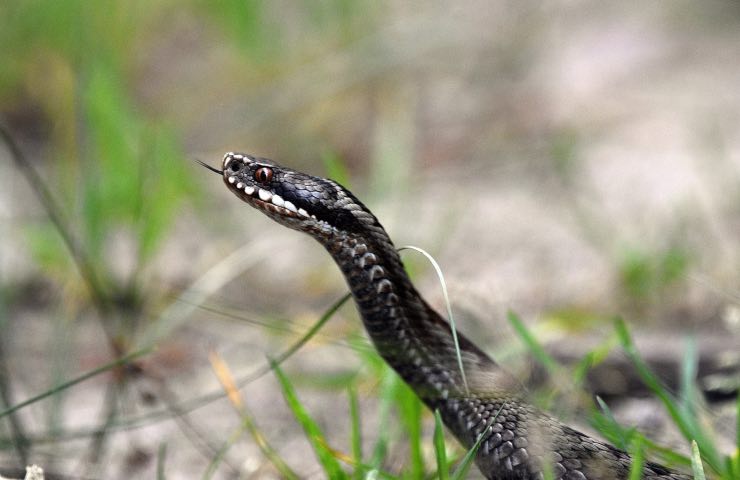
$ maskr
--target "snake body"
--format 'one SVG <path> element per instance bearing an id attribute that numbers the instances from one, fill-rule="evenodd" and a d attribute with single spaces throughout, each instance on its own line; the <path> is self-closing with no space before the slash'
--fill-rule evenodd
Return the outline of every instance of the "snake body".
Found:
<path id="1" fill-rule="evenodd" d="M 444 423 L 465 448 L 471 448 L 482 435 L 476 459 L 480 471 L 489 479 L 539 479 L 548 478 L 574 480 L 627 479 L 632 459 L 627 453 L 569 427 L 526 402 L 518 381 L 508 374 L 463 334 L 457 334 L 465 377 L 461 373 L 449 324 L 423 299 L 410 280 L 393 243 L 374 215 L 354 195 L 334 181 L 308 175 L 276 164 L 270 160 L 240 153 L 226 153 L 221 170 L 211 169 L 221 174 L 228 189 L 245 202 L 283 225 L 309 234 L 324 246 L 343 272 L 367 331 L 378 351 L 429 408 L 439 410 Z M 657 464 L 646 462 L 643 468 L 643 479 L 685 479 L 689 477 Z"/>

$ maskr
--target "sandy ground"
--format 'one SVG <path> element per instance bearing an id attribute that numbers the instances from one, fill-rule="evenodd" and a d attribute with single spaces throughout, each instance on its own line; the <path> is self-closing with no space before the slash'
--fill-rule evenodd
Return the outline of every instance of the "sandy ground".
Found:
<path id="1" fill-rule="evenodd" d="M 225 150 L 247 150 L 314 173 L 324 172 L 314 144 L 319 137 L 346 155 L 355 191 L 378 216 L 398 245 L 413 244 L 432 252 L 444 270 L 460 326 L 511 369 L 522 373 L 532 362 L 506 321 L 506 311 L 515 310 L 553 351 L 570 359 L 611 335 L 610 317 L 624 314 L 646 355 L 670 366 L 679 364 L 687 335 L 694 337 L 703 356 L 736 354 L 740 336 L 739 256 L 740 193 L 740 11 L 729 2 L 705 10 L 690 2 L 608 5 L 590 2 L 519 3 L 501 1 L 456 8 L 433 2 L 418 9 L 394 1 L 380 30 L 324 55 L 269 84 L 250 90 L 212 73 L 225 67 L 225 55 L 209 34 L 177 20 L 143 64 L 140 97 L 155 111 L 179 119 L 190 150 L 215 164 Z M 252 322 L 256 319 L 302 332 L 345 290 L 339 272 L 319 245 L 243 207 L 211 174 L 203 174 L 207 216 L 185 211 L 146 276 L 155 294 L 142 325 L 169 311 L 158 350 L 143 360 L 144 373 L 134 377 L 116 393 L 121 416 L 132 417 L 166 407 L 167 395 L 186 401 L 220 388 L 207 358 L 211 351 L 220 354 L 237 376 L 254 371 L 298 337 Z M 62 377 L 69 378 L 111 360 L 94 312 L 67 300 L 82 293 L 36 267 L 24 245 L 24 226 L 45 216 L 5 152 L 0 152 L 0 255 L 3 283 L 19 294 L 9 302 L 2 336 L 16 402 L 48 389 L 59 373 L 52 363 L 63 358 Z M 168 479 L 200 477 L 224 440 L 238 429 L 239 419 L 225 398 L 189 413 L 185 422 L 169 419 L 110 434 L 97 467 L 90 466 L 90 437 L 35 444 L 31 461 L 72 478 L 154 478 L 158 453 L 165 444 Z M 364 369 L 347 338 L 361 330 L 353 308 L 348 307 L 284 366 L 335 448 L 349 450 L 347 395 L 312 383 L 312 378 Z M 270 374 L 241 389 L 247 406 L 288 463 L 307 478 L 322 478 L 309 446 L 281 398 L 275 379 Z M 31 433 L 98 426 L 111 377 L 103 375 L 78 385 L 57 397 L 21 410 L 20 416 Z M 674 245 L 689 253 L 690 265 L 678 281 L 636 301 L 623 288 L 619 268 L 633 251 L 656 257 Z M 244 435 L 230 448 L 215 478 L 277 478 L 253 441 Z M 622 398 L 614 404 L 619 418 L 676 443 L 660 409 L 650 402 Z M 361 403 L 367 446 L 377 435 L 377 384 L 368 379 Z M 430 267 L 407 252 L 426 297 L 441 307 L 441 294 Z M 724 403 L 708 407 L 722 437 L 733 438 Z M 116 267 L 125 272 L 130 252 L 124 235 L 111 241 Z M 567 329 L 552 327 L 563 311 L 582 312 L 590 321 Z M 176 83 L 185 102 L 173 102 L 160 93 Z M 16 453 L 0 451 L 1 464 L 18 468 Z M 178 38 L 193 35 L 193 52 L 176 48 Z M 211 270 L 232 254 L 234 263 L 225 272 Z M 390 455 L 391 463 L 405 458 L 400 450 Z"/>

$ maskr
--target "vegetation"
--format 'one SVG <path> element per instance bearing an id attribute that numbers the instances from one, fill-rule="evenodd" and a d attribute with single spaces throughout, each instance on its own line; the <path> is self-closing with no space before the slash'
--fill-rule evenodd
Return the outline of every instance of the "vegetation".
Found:
<path id="1" fill-rule="evenodd" d="M 439 416 L 429 412 L 371 348 L 344 297 L 332 305 L 329 299 L 338 292 L 320 273 L 306 281 L 306 305 L 331 305 L 323 314 L 299 314 L 251 283 L 254 295 L 268 298 L 254 312 L 232 311 L 227 286 L 269 250 L 239 240 L 224 260 L 209 259 L 178 278 L 164 275 L 168 254 L 183 247 L 182 236 L 202 235 L 201 250 L 210 245 L 202 229 L 254 238 L 229 214 L 191 161 L 194 151 L 219 151 L 245 141 L 291 153 L 298 164 L 316 158 L 313 168 L 361 190 L 371 201 L 390 197 L 389 219 L 405 219 L 411 172 L 429 158 L 414 159 L 415 152 L 424 150 L 399 105 L 409 98 L 408 86 L 392 94 L 379 77 L 393 77 L 409 56 L 384 41 L 395 33 L 384 2 L 325 0 L 275 8 L 275 3 L 249 0 L 128 1 L 20 0 L 0 4 L 0 125 L 4 148 L 13 162 L 11 190 L 22 190 L 12 207 L 22 220 L 1 231 L 28 264 L 20 276 L 0 279 L 0 465 L 10 475 L 30 462 L 40 462 L 49 472 L 87 479 L 105 473 L 119 435 L 143 444 L 136 432 L 176 423 L 189 448 L 202 458 L 200 476 L 206 480 L 245 472 L 238 448 L 256 447 L 261 461 L 250 473 L 271 472 L 286 478 L 304 478 L 282 445 L 287 437 L 302 437 L 316 455 L 314 474 L 334 478 L 466 478 L 476 449 L 464 452 L 443 430 Z M 684 348 L 680 391 L 670 391 L 639 355 L 625 321 L 617 319 L 603 341 L 571 366 L 560 365 L 516 313 L 508 318 L 530 357 L 551 375 L 581 392 L 587 372 L 616 349 L 623 352 L 681 432 L 689 456 L 657 444 L 635 429 L 621 426 L 601 398 L 588 412 L 589 423 L 607 439 L 643 460 L 655 458 L 694 471 L 694 478 L 740 479 L 740 427 L 735 450 L 728 456 L 719 447 L 695 385 L 698 358 L 693 343 Z M 636 242 L 610 252 L 621 311 L 629 317 L 648 314 L 686 287 L 686 275 L 700 260 L 690 239 L 678 234 L 659 245 Z M 270 357 L 247 372 L 217 346 L 208 357 L 219 386 L 183 393 L 156 367 L 182 363 L 202 347 L 190 337 L 182 355 L 169 341 L 209 312 L 218 322 L 233 316 L 238 323 L 229 327 L 261 332 Z M 540 140 L 552 146 L 535 152 L 549 163 L 542 170 L 559 181 L 563 199 L 576 190 L 582 139 L 568 129 Z M 350 348 L 351 366 L 334 373 L 309 374 L 297 368 L 292 356 L 328 345 Z M 268 379 L 282 396 L 280 406 L 295 418 L 293 432 L 270 430 L 271 412 L 250 408 L 255 382 Z M 339 105 L 351 112 L 368 110 L 384 116 L 383 122 L 355 127 L 362 134 L 308 129 Z M 438 198 L 440 223 L 425 248 L 443 252 L 446 234 L 470 199 Z M 341 396 L 347 411 L 331 419 L 348 426 L 346 437 L 332 437 L 318 407 L 303 398 L 317 394 L 325 398 Z M 605 324 L 606 313 L 566 308 L 549 312 L 565 330 Z M 150 458 L 144 453 L 142 463 L 156 464 L 157 479 L 169 478 L 178 452 L 163 433 Z M 237 415 L 228 428 L 203 427 L 215 418 L 197 413 L 226 398 Z M 598 242 L 599 221 L 572 196 L 577 226 Z M 100 401 L 81 424 L 75 406 L 82 388 Z M 506 156 L 505 137 L 517 136 L 498 127 L 475 145 L 493 144 Z M 422 38 L 410 35 L 407 44 L 419 48 L 451 33 L 432 31 Z M 417 77 L 446 47 L 420 51 Z M 431 270 L 425 263 L 409 254 L 409 269 L 418 279 Z M 504 74 L 518 79 L 519 62 L 502 54 Z M 445 166 L 440 184 L 455 183 L 458 163 Z M 550 408 L 563 392 L 549 390 L 535 397 Z M 527 51 L 528 27 L 508 50 Z M 249 108 L 230 103 L 250 91 Z M 327 332 L 329 319 L 352 317 Z M 316 59 L 327 59 L 319 75 L 312 77 Z M 40 327 L 42 341 L 25 342 Z M 25 330 L 24 318 L 43 318 Z M 223 123 L 247 124 L 224 132 Z M 135 454 L 121 463 L 137 465 Z M 182 52 L 211 46 L 190 56 Z M 358 135 L 372 146 L 356 145 Z M 320 317 L 309 327 L 303 319 Z M 740 398 L 734 416 L 740 418 Z"/>

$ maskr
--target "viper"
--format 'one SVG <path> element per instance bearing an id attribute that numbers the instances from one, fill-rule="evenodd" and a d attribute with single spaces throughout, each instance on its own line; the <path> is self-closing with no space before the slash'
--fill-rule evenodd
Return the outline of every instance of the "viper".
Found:
<path id="1" fill-rule="evenodd" d="M 334 181 L 299 172 L 264 158 L 230 152 L 224 156 L 221 170 L 202 164 L 222 176 L 227 188 L 241 200 L 286 227 L 307 233 L 323 245 L 342 271 L 367 331 L 378 352 L 430 409 L 439 411 L 445 425 L 466 449 L 477 446 L 476 464 L 485 477 L 491 479 L 528 479 L 599 480 L 628 478 L 632 459 L 626 452 L 567 426 L 529 403 L 519 381 L 507 372 L 463 334 L 452 331 L 449 324 L 426 302 L 411 282 L 393 242 L 372 212 L 349 191 Z M 644 462 L 642 473 L 644 479 L 689 480 L 687 476 L 655 463 Z"/>

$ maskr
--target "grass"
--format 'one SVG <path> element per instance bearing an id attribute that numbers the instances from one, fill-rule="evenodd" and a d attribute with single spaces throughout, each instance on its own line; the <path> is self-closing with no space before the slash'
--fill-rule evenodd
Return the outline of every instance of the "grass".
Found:
<path id="1" fill-rule="evenodd" d="M 346 300 L 346 296 L 330 308 L 295 344 L 258 374 L 273 371 L 280 383 L 285 400 L 313 449 L 324 474 L 330 478 L 363 478 L 374 477 L 394 479 L 415 478 L 463 478 L 472 464 L 475 448 L 468 452 L 456 452 L 457 461 L 449 462 L 447 453 L 448 447 L 438 414 L 432 415 L 425 411 L 413 392 L 369 349 L 357 349 L 372 377 L 382 379 L 378 391 L 381 430 L 374 445 L 367 449 L 362 445 L 361 416 L 357 394 L 364 376 L 350 375 L 339 379 L 340 387 L 349 392 L 351 436 L 349 454 L 336 449 L 313 418 L 289 378 L 278 365 L 298 351 L 331 319 Z M 692 456 L 687 458 L 656 445 L 635 430 L 618 426 L 605 403 L 599 402 L 603 411 L 593 413 L 593 424 L 605 436 L 632 453 L 636 461 L 630 478 L 639 478 L 639 468 L 647 454 L 659 456 L 665 461 L 692 466 L 696 478 L 704 478 L 704 466 L 718 478 L 731 480 L 738 470 L 738 455 L 723 457 L 700 421 L 696 405 L 697 394 L 693 385 L 696 369 L 695 349 L 687 348 L 683 364 L 682 387 L 679 397 L 668 391 L 640 358 L 625 323 L 617 319 L 615 329 L 620 346 L 635 366 L 642 379 L 660 400 L 692 448 Z M 299 478 L 259 429 L 253 417 L 238 399 L 237 381 L 225 381 L 225 364 L 220 364 L 219 371 L 224 389 L 242 417 L 242 423 L 211 453 L 212 459 L 202 477 L 211 479 L 221 466 L 226 454 L 247 431 L 266 457 L 285 478 Z M 17 403 L 0 412 L 0 418 L 9 417 L 32 404 L 57 395 L 92 377 L 121 368 L 148 351 L 138 351 L 60 384 L 23 402 Z M 515 313 L 509 312 L 509 320 L 535 359 L 545 367 L 549 373 L 560 378 L 567 369 L 550 357 Z M 408 455 L 399 471 L 385 471 L 390 444 L 404 443 Z M 594 360 L 606 357 L 603 348 L 587 354 L 571 373 L 574 384 L 579 385 Z M 158 476 L 164 477 L 166 457 L 163 445 L 158 456 Z M 434 430 L 431 439 L 424 436 L 423 424 L 434 421 Z M 18 447 L 21 437 L 17 435 L 3 444 Z M 103 432 L 111 432 L 115 424 L 106 423 Z M 179 408 L 164 413 L 182 412 Z"/>
<path id="2" fill-rule="evenodd" d="M 619 270 L 621 287 L 625 294 L 634 300 L 643 302 L 651 297 L 659 295 L 678 283 L 686 274 L 691 262 L 691 257 L 685 248 L 673 245 L 656 252 L 646 252 L 638 248 L 628 249 L 621 259 Z"/>
<path id="3" fill-rule="evenodd" d="M 343 378 L 341 387 L 349 392 L 351 436 L 351 444 L 347 454 L 335 448 L 300 399 L 300 394 L 275 360 L 262 373 L 273 371 L 280 383 L 286 403 L 305 432 L 306 438 L 312 446 L 324 474 L 330 478 L 362 478 L 375 477 L 392 479 L 415 478 L 463 478 L 472 464 L 475 449 L 454 454 L 458 461 L 448 461 L 447 444 L 438 414 L 426 412 L 417 398 L 371 350 L 357 349 L 372 377 L 382 379 L 378 391 L 381 430 L 374 445 L 364 449 L 361 436 L 362 413 L 358 405 L 357 391 L 365 377 L 353 375 Z M 682 387 L 678 397 L 664 387 L 639 356 L 625 323 L 619 319 L 614 326 L 621 348 L 633 363 L 644 382 L 660 400 L 693 449 L 690 460 L 654 444 L 633 429 L 625 429 L 617 424 L 605 404 L 601 403 L 602 412 L 595 412 L 593 424 L 606 437 L 634 454 L 637 462 L 630 478 L 639 478 L 639 466 L 648 453 L 676 463 L 693 466 L 695 478 L 703 478 L 705 466 L 716 478 L 731 479 L 738 471 L 738 455 L 722 457 L 712 439 L 699 419 L 693 382 L 696 361 L 694 349 L 686 349 Z M 226 392 L 240 412 L 243 423 L 232 432 L 212 454 L 212 459 L 202 478 L 211 478 L 222 464 L 225 455 L 245 433 L 249 432 L 266 457 L 285 478 L 299 478 L 256 426 L 253 416 L 246 411 L 236 395 L 238 382 L 225 382 L 225 366 L 221 363 L 219 376 Z M 0 413 L 0 418 L 10 416 L 34 403 L 56 395 L 94 376 L 120 368 L 147 352 L 138 352 L 64 382 L 26 401 L 15 404 Z M 509 312 L 509 320 L 535 359 L 546 367 L 551 374 L 561 376 L 566 369 L 547 354 L 516 314 Z M 348 298 L 344 297 L 327 311 L 312 328 L 279 358 L 279 363 L 287 359 L 305 345 L 338 310 Z M 385 471 L 390 444 L 404 443 L 408 455 L 399 471 Z M 571 373 L 575 385 L 584 378 L 585 365 L 592 365 L 594 358 L 604 358 L 603 351 L 594 356 L 592 351 Z M 158 457 L 158 475 L 165 476 L 166 454 L 163 446 Z M 434 432 L 430 439 L 425 436 L 423 424 L 434 421 Z M 4 444 L 17 446 L 19 437 Z"/>
<path id="4" fill-rule="evenodd" d="M 210 77 L 234 77 L 234 88 L 251 89 L 306 71 L 296 68 L 314 56 L 365 37 L 380 14 L 370 3 L 335 0 L 304 3 L 293 14 L 310 19 L 297 34 L 276 20 L 267 2 L 237 0 L 164 2 L 135 1 L 125 6 L 78 0 L 28 0 L 0 5 L 0 63 L 0 108 L 30 118 L 44 131 L 43 139 L 21 149 L 8 129 L 2 131 L 19 167 L 46 213 L 23 225 L 22 240 L 41 279 L 52 284 L 58 298 L 50 308 L 56 330 L 49 342 L 44 388 L 12 376 L 5 348 L 0 350 L 0 448 L 21 467 L 30 460 L 62 457 L 61 446 L 78 439 L 86 443 L 76 454 L 82 460 L 77 475 L 94 477 L 106 463 L 106 450 L 117 433 L 174 419 L 205 458 L 202 478 L 212 478 L 231 468 L 228 455 L 245 442 L 253 442 L 275 471 L 285 478 L 301 478 L 276 446 L 281 440 L 264 429 L 269 414 L 254 415 L 239 398 L 237 390 L 270 373 L 278 379 L 284 400 L 310 443 L 322 472 L 334 478 L 466 478 L 476 451 L 463 452 L 445 433 L 438 416 L 429 412 L 362 339 L 349 335 L 360 366 L 355 372 L 309 381 L 294 378 L 286 362 L 305 347 L 337 313 L 348 297 L 335 303 L 286 350 L 252 372 L 232 378 L 224 360 L 214 369 L 222 387 L 181 398 L 172 396 L 164 385 L 155 395 L 172 400 L 142 414 L 119 408 L 138 393 L 131 385 L 139 376 L 157 378 L 146 366 L 160 341 L 192 320 L 194 306 L 222 290 L 225 283 L 270 253 L 251 243 L 228 260 L 229 266 L 202 277 L 190 287 L 162 285 L 154 261 L 179 243 L 170 242 L 181 215 L 219 215 L 218 211 L 203 212 L 202 190 L 186 154 L 189 141 L 177 117 L 162 114 L 156 101 L 146 96 L 141 80 L 143 65 L 159 64 L 156 54 L 167 48 L 158 42 L 157 32 L 180 28 L 180 20 L 197 19 L 204 30 L 195 35 L 216 36 L 233 60 L 226 72 L 209 72 Z M 686 349 L 681 391 L 669 392 L 643 363 L 623 322 L 617 322 L 611 339 L 584 357 L 573 370 L 557 364 L 515 314 L 509 314 L 511 324 L 533 356 L 552 374 L 581 385 L 589 368 L 602 361 L 616 343 L 626 353 L 692 447 L 690 459 L 658 446 L 635 430 L 618 425 L 605 404 L 591 415 L 592 424 L 606 437 L 633 452 L 692 467 L 696 478 L 740 478 L 740 436 L 735 454 L 723 457 L 702 420 L 694 384 L 697 352 Z M 394 101 L 375 105 L 385 116 L 373 138 L 375 160 L 369 172 L 372 199 L 394 192 L 400 204 L 410 196 L 405 187 L 413 176 L 413 120 L 400 115 Z M 616 262 L 622 293 L 637 304 L 660 296 L 677 284 L 694 260 L 679 241 L 657 251 L 640 245 L 629 248 Z M 327 396 L 346 391 L 347 407 L 348 445 L 329 436 L 303 399 L 306 388 Z M 70 392 L 94 381 L 100 382 L 105 400 L 92 421 L 85 428 L 70 426 L 64 415 Z M 71 361 L 83 332 L 79 319 L 89 314 L 98 320 L 109 354 L 97 366 L 76 367 Z M 198 426 L 189 414 L 226 396 L 238 414 L 233 429 L 215 432 Z M 338 150 L 321 145 L 324 170 L 344 184 L 352 183 L 351 171 Z M 567 132 L 553 150 L 560 169 L 571 173 L 578 134 Z M 164 479 L 173 468 L 173 446 L 161 442 L 156 453 L 156 477 Z M 14 285 L 3 285 L 0 294 L 0 330 L 7 331 L 13 293 Z M 120 240 L 134 252 L 132 263 L 121 270 L 115 245 Z M 256 319 L 260 329 L 270 328 L 271 314 Z M 304 49 L 287 49 L 291 37 L 300 39 Z M 23 151 L 46 151 L 41 160 L 23 155 Z M 359 80 L 349 77 L 341 87 L 350 90 Z M 376 78 L 380 65 L 367 74 L 382 89 Z M 227 89 L 213 78 L 213 90 Z M 180 104 L 177 91 L 168 102 Z M 369 398 L 378 408 L 364 408 Z M 4 334 L 2 342 L 15 341 Z"/>
<path id="5" fill-rule="evenodd" d="M 668 389 L 650 369 L 640 356 L 633 342 L 626 324 L 621 318 L 614 321 L 614 327 L 620 342 L 621 349 L 627 355 L 641 379 L 660 401 L 692 450 L 692 454 L 690 460 L 682 455 L 653 443 L 633 428 L 625 428 L 617 423 L 608 407 L 601 399 L 596 398 L 601 410 L 592 413 L 591 424 L 606 438 L 619 447 L 630 452 L 636 460 L 629 478 L 640 478 L 638 466 L 644 461 L 646 451 L 665 462 L 685 466 L 691 464 L 696 478 L 704 478 L 703 463 L 719 478 L 727 480 L 737 477 L 740 454 L 740 437 L 738 443 L 738 448 L 734 454 L 723 456 L 715 440 L 716 436 L 707 431 L 706 423 L 702 422 L 697 400 L 700 396 L 695 387 L 696 360 L 694 348 L 687 348 L 685 352 L 682 373 L 682 389 L 677 396 Z M 532 353 L 535 360 L 544 365 L 551 374 L 561 372 L 564 368 L 548 355 L 516 315 L 510 312 L 509 320 Z M 583 377 L 580 365 L 573 370 L 573 384 L 577 384 Z M 736 413 L 740 416 L 740 401 Z"/>
<path id="6" fill-rule="evenodd" d="M 165 118 L 144 102 L 135 86 L 141 62 L 156 49 L 157 32 L 170 28 L 170 18 L 193 16 L 215 31 L 232 36 L 243 65 L 260 64 L 264 71 L 275 71 L 288 54 L 280 45 L 280 30 L 269 26 L 264 2 L 233 0 L 213 4 L 199 0 L 180 2 L 175 6 L 164 2 L 91 3 L 78 0 L 5 2 L 0 8 L 0 61 L 4 65 L 0 80 L 0 112 L 31 116 L 45 130 L 43 144 L 46 162 L 25 156 L 13 133 L 1 124 L 4 144 L 8 146 L 17 165 L 48 215 L 23 225 L 23 243 L 42 276 L 63 293 L 55 336 L 50 342 L 48 364 L 52 387 L 23 401 L 14 400 L 13 387 L 18 380 L 3 374 L 0 384 L 2 418 L 9 422 L 10 430 L 2 429 L 4 447 L 14 446 L 22 467 L 37 441 L 53 442 L 72 436 L 90 439 L 90 452 L 102 458 L 111 432 L 121 424 L 118 395 L 130 394 L 128 382 L 141 368 L 140 358 L 184 320 L 185 308 L 171 308 L 169 317 L 150 324 L 179 287 L 161 286 L 153 262 L 168 246 L 175 221 L 184 213 L 199 209 L 201 190 L 194 181 L 197 171 L 186 159 L 178 118 Z M 114 371 L 105 406 L 100 410 L 104 421 L 90 432 L 64 429 L 65 393 L 84 380 Z M 310 31 L 317 36 L 348 38 L 363 31 L 359 24 L 368 20 L 366 5 L 331 0 L 298 7 L 311 18 Z M 112 361 L 80 374 L 70 362 L 79 331 L 75 320 L 91 305 L 102 328 Z M 46 411 L 46 433 L 28 440 L 28 419 L 22 413 L 39 403 Z M 133 251 L 133 261 L 121 268 L 120 255 L 112 246 L 120 241 Z M 164 475 L 165 454 L 162 449 L 160 474 Z M 172 418 L 175 412 L 164 410 L 159 417 Z M 0 349 L 0 364 L 5 365 L 4 349 Z"/>

